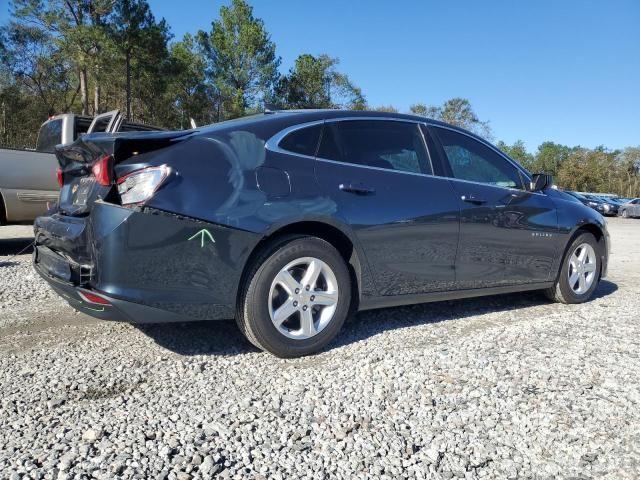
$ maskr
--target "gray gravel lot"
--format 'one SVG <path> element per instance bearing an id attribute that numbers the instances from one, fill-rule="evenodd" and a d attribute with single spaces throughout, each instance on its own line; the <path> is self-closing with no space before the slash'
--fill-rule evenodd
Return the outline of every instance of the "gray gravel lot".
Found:
<path id="1" fill-rule="evenodd" d="M 0 240 L 0 478 L 282 478 L 639 478 L 640 470 L 640 220 L 609 220 L 613 243 L 609 280 L 602 283 L 593 302 L 576 306 L 552 304 L 536 293 L 437 303 L 363 313 L 348 323 L 337 342 L 321 355 L 295 360 L 280 360 L 251 348 L 230 322 L 137 327 L 94 320 L 67 307 L 31 271 L 28 254 L 7 262 L 7 255 L 29 244 L 30 239 Z"/>

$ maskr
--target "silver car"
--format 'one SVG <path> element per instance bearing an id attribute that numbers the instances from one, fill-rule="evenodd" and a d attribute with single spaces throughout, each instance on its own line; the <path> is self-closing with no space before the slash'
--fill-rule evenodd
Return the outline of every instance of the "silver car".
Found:
<path id="1" fill-rule="evenodd" d="M 619 215 L 625 218 L 640 217 L 640 198 L 636 198 L 624 204 L 619 207 Z"/>

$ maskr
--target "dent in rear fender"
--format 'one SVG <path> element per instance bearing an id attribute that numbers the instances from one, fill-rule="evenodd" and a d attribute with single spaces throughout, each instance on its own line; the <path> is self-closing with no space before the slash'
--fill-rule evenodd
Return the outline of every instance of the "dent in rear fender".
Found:
<path id="1" fill-rule="evenodd" d="M 182 314 L 195 319 L 232 318 L 240 275 L 248 256 L 261 237 L 252 233 L 180 216 L 157 210 L 135 211 L 105 203 L 96 203 L 91 216 L 91 228 L 94 233 L 92 249 L 94 258 L 95 270 L 92 286 L 98 290 L 114 297 Z M 203 237 L 197 235 L 204 229 L 209 233 Z"/>
<path id="2" fill-rule="evenodd" d="M 167 148 L 132 158 L 131 162 L 153 165 L 168 164 L 175 174 L 146 204 L 151 207 L 227 226 L 264 234 L 273 224 L 311 215 L 332 216 L 338 208 L 330 198 L 319 195 L 312 164 L 297 157 L 285 155 L 275 155 L 265 149 L 264 141 L 251 132 L 243 131 L 235 131 L 208 137 L 193 137 Z"/>
<path id="3" fill-rule="evenodd" d="M 253 215 L 264 202 L 267 195 L 257 188 L 255 170 L 265 163 L 264 141 L 251 132 L 235 131 L 224 135 L 208 137 L 194 137 L 165 149 L 147 154 L 150 165 L 168 164 L 176 174 L 147 203 L 150 207 L 181 214 L 219 224 L 241 227 L 243 218 Z M 138 163 L 144 160 L 140 155 L 134 159 Z"/>

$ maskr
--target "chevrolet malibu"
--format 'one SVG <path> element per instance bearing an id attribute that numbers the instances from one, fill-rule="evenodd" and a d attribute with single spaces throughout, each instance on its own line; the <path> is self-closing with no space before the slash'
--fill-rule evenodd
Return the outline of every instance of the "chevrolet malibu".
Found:
<path id="1" fill-rule="evenodd" d="M 337 335 L 349 313 L 359 310 L 540 289 L 556 302 L 581 303 L 591 298 L 607 268 L 609 238 L 603 216 L 553 187 L 549 175 L 533 175 L 489 143 L 467 131 L 421 117 L 388 113 L 310 110 L 270 112 L 188 131 L 153 133 L 92 134 L 57 149 L 61 190 L 58 205 L 35 223 L 34 267 L 73 307 L 97 318 L 148 323 L 235 318 L 241 331 L 253 345 L 281 357 L 295 357 L 318 352 Z"/>

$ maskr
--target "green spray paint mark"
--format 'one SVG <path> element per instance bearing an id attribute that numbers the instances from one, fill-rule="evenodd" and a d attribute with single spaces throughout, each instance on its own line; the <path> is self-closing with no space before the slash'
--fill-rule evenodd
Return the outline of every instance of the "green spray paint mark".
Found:
<path id="1" fill-rule="evenodd" d="M 85 306 L 82 307 L 85 308 L 85 309 L 97 312 L 104 312 L 105 310 L 105 308 L 103 307 L 97 308 L 93 308 Z"/>
<path id="2" fill-rule="evenodd" d="M 208 237 L 211 242 L 215 244 L 215 241 L 210 232 L 206 229 L 202 229 L 188 239 L 189 241 L 194 239 L 200 235 L 201 239 L 201 248 L 203 248 L 205 243 L 205 237 Z"/>

